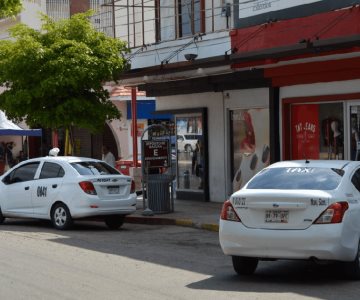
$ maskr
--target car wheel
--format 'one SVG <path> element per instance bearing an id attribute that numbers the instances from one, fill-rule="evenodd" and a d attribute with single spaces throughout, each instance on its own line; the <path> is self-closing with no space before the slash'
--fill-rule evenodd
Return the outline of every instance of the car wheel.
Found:
<path id="1" fill-rule="evenodd" d="M 232 256 L 232 261 L 234 270 L 240 275 L 250 275 L 254 273 L 256 269 L 258 264 L 258 260 L 257 258 L 245 257 L 236 256 Z"/>
<path id="2" fill-rule="evenodd" d="M 354 260 L 350 262 L 343 262 L 342 265 L 344 268 L 343 272 L 348 279 L 357 280 L 359 280 L 360 278 L 360 243 L 358 246 L 358 250 L 356 254 L 356 256 Z"/>
<path id="3" fill-rule="evenodd" d="M 73 225 L 73 221 L 70 212 L 68 208 L 65 204 L 61 203 L 59 203 L 52 209 L 51 218 L 52 223 L 55 228 L 59 230 L 64 230 L 68 229 Z"/>
<path id="4" fill-rule="evenodd" d="M 192 150 L 192 149 L 191 145 L 188 144 L 184 146 L 186 147 L 184 148 L 185 152 L 191 152 Z"/>
<path id="5" fill-rule="evenodd" d="M 123 215 L 113 215 L 109 216 L 106 216 L 104 222 L 105 220 L 105 223 L 109 229 L 114 229 L 112 230 L 118 229 L 123 225 L 125 216 Z"/>
<path id="6" fill-rule="evenodd" d="M 1 208 L 0 209 L 0 224 L 2 224 L 4 222 L 5 218 L 2 213 Z"/>

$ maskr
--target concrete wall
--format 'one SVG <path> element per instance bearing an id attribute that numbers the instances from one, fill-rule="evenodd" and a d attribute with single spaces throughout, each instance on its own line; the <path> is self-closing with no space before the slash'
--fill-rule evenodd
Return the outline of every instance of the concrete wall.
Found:
<path id="1" fill-rule="evenodd" d="M 35 29 L 40 29 L 41 27 L 40 13 L 46 13 L 46 0 L 27 0 L 23 1 L 23 10 L 21 13 L 21 23 L 25 24 Z"/>
<path id="2" fill-rule="evenodd" d="M 182 61 L 186 61 L 184 54 L 191 53 L 197 54 L 197 59 L 201 59 L 215 56 L 224 55 L 226 51 L 231 49 L 230 37 L 228 31 L 221 31 L 214 33 L 210 33 L 198 39 L 197 42 L 190 45 L 171 59 L 168 63 L 173 63 Z M 187 43 L 194 39 L 190 38 L 185 39 L 175 40 L 148 46 L 144 51 L 134 56 L 131 60 L 131 69 L 141 68 L 159 65 L 173 53 Z"/>
<path id="3" fill-rule="evenodd" d="M 280 99 L 292 97 L 302 97 L 311 96 L 328 95 L 332 95 L 348 93 L 356 93 L 360 92 L 360 79 L 356 80 L 342 81 L 335 82 L 321 83 L 302 85 L 297 85 L 286 87 L 282 87 L 280 90 Z"/>

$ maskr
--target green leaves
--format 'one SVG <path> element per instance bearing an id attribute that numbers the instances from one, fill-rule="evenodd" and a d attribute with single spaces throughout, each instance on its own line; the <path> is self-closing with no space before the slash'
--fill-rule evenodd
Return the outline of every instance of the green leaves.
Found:
<path id="1" fill-rule="evenodd" d="M 0 41 L 0 85 L 8 89 L 0 95 L 0 109 L 5 111 L 9 118 L 17 120 L 26 119 L 28 125 L 54 129 L 65 127 L 75 126 L 96 131 L 103 128 L 105 121 L 121 117 L 119 112 L 109 99 L 109 94 L 103 87 L 103 82 L 115 80 L 117 75 L 129 67 L 124 55 L 128 50 L 124 42 L 106 36 L 102 33 L 96 31 L 89 21 L 90 12 L 74 15 L 71 19 L 55 22 L 46 16 L 42 16 L 43 25 L 41 33 L 24 25 L 17 25 L 10 30 L 14 41 Z"/>
<path id="2" fill-rule="evenodd" d="M 0 18 L 15 16 L 19 13 L 20 13 L 22 8 L 21 1 L 22 0 L 1 0 L 0 3 Z"/>

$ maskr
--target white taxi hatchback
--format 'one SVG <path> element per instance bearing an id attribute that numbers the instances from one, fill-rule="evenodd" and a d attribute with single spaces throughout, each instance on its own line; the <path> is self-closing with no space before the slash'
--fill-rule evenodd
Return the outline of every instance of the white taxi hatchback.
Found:
<path id="1" fill-rule="evenodd" d="M 48 156 L 24 161 L 15 166 L 0 177 L 0 223 L 4 222 L 5 218 L 31 218 L 51 220 L 54 227 L 61 230 L 70 228 L 74 220 L 88 218 L 103 219 L 110 229 L 118 229 L 123 223 L 126 215 L 134 213 L 136 209 L 136 202 L 135 185 L 131 178 L 122 174 L 101 160 L 67 156 Z"/>
<path id="2" fill-rule="evenodd" d="M 316 262 L 335 262 L 342 268 L 344 276 L 355 279 L 360 279 L 359 249 L 360 231 L 360 163 L 352 161 L 328 160 L 304 160 L 302 161 L 286 161 L 273 164 L 256 174 L 243 188 L 236 192 L 224 203 L 220 219 L 219 238 L 223 253 L 232 257 L 233 267 L 238 274 L 245 275 L 252 274 L 256 270 L 259 260 L 293 259 L 298 260 L 312 260 Z"/>

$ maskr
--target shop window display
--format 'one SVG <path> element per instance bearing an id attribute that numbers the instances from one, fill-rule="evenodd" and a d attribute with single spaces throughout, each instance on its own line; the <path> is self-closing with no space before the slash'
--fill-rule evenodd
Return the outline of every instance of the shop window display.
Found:
<path id="1" fill-rule="evenodd" d="M 230 127 L 231 145 L 232 185 L 233 191 L 238 190 L 247 183 L 247 181 L 259 171 L 268 165 L 270 161 L 269 130 L 264 129 L 264 124 L 269 124 L 269 110 L 264 108 L 258 108 L 254 109 L 241 109 L 230 111 L 230 118 L 231 122 Z"/>
<path id="2" fill-rule="evenodd" d="M 204 188 L 205 160 L 205 147 L 204 142 L 202 118 L 201 114 L 193 114 L 195 115 L 183 116 L 176 116 L 176 134 L 177 140 L 176 144 L 177 152 L 177 189 L 202 191 Z"/>
<path id="3" fill-rule="evenodd" d="M 296 104 L 291 106 L 291 159 L 344 159 L 344 158 L 343 105 L 342 103 L 326 103 L 322 104 Z"/>
<path id="4" fill-rule="evenodd" d="M 343 135 L 341 131 L 340 130 L 341 122 L 339 119 L 335 118 L 327 118 L 322 121 L 323 127 L 322 125 L 323 133 L 323 142 L 325 147 L 326 145 L 327 149 L 327 159 L 342 159 L 343 157 L 342 148 L 343 150 Z"/>
<path id="5" fill-rule="evenodd" d="M 360 123 L 360 105 L 352 105 L 350 108 L 350 123 L 351 137 L 350 142 L 351 160 L 353 160 L 360 161 L 360 141 L 359 137 Z"/>

